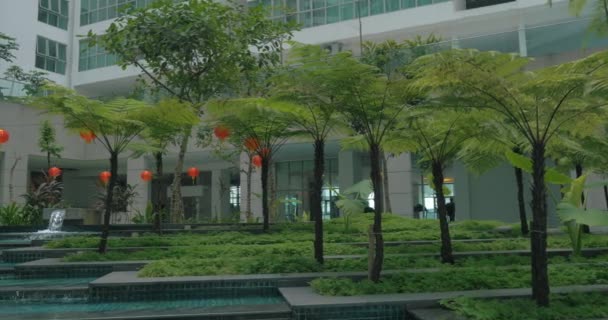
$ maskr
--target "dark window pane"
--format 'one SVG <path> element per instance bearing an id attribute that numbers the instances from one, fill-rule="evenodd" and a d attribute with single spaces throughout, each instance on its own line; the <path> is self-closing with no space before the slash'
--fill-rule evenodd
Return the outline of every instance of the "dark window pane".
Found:
<path id="1" fill-rule="evenodd" d="M 65 61 L 66 59 L 66 46 L 61 44 L 59 46 L 59 59 Z"/>
<path id="2" fill-rule="evenodd" d="M 316 26 L 325 24 L 325 9 L 320 9 L 322 10 L 317 10 L 313 11 L 313 24 Z"/>
<path id="3" fill-rule="evenodd" d="M 406 9 L 407 8 L 412 8 L 416 6 L 416 0 L 401 0 L 402 2 L 402 8 Z"/>
<path id="4" fill-rule="evenodd" d="M 35 65 L 38 68 L 45 69 L 45 65 L 44 61 L 45 61 L 44 57 L 36 54 Z"/>
<path id="5" fill-rule="evenodd" d="M 66 30 L 67 30 L 67 22 L 68 22 L 67 18 L 63 17 L 60 17 L 59 20 L 59 24 L 58 26 L 63 29 Z"/>
<path id="6" fill-rule="evenodd" d="M 46 70 L 54 72 L 56 72 L 56 64 L 55 60 L 48 58 L 46 58 Z"/>
<path id="7" fill-rule="evenodd" d="M 49 0 L 40 0 L 39 5 L 44 8 L 47 8 L 48 10 L 49 6 Z"/>
<path id="8" fill-rule="evenodd" d="M 59 0 L 52 0 L 50 1 L 51 5 L 51 10 L 55 12 L 59 12 L 60 11 L 59 8 Z"/>
<path id="9" fill-rule="evenodd" d="M 345 4 L 340 6 L 341 16 L 341 21 L 353 19 L 355 17 L 354 12 L 354 7 L 352 3 L 348 4 Z"/>
<path id="10" fill-rule="evenodd" d="M 422 6 L 432 4 L 432 0 L 418 0 L 417 4 L 418 6 Z"/>
<path id="11" fill-rule="evenodd" d="M 69 15 L 68 14 L 68 1 L 66 0 L 62 0 L 61 10 L 61 14 L 65 16 Z"/>
<path id="12" fill-rule="evenodd" d="M 60 74 L 65 74 L 65 62 L 57 62 L 56 67 L 56 72 Z"/>
<path id="13" fill-rule="evenodd" d="M 88 14 L 81 14 L 80 17 L 80 24 L 81 26 L 89 24 L 88 19 Z"/>
<path id="14" fill-rule="evenodd" d="M 39 10 L 38 17 L 38 21 L 46 23 L 48 23 L 47 20 L 48 19 L 47 12 L 43 10 Z"/>
<path id="15" fill-rule="evenodd" d="M 313 9 L 317 9 L 325 7 L 325 0 L 313 0 Z"/>
<path id="16" fill-rule="evenodd" d="M 48 56 L 53 57 L 57 57 L 57 47 L 55 42 L 49 41 L 48 48 Z"/>
<path id="17" fill-rule="evenodd" d="M 85 71 L 87 68 L 87 64 L 86 66 L 87 61 L 86 59 L 80 58 L 79 61 L 79 71 Z"/>
<path id="18" fill-rule="evenodd" d="M 311 5 L 310 0 L 300 0 L 299 5 L 299 7 L 300 11 L 304 11 L 309 10 L 311 9 Z"/>
<path id="19" fill-rule="evenodd" d="M 386 11 L 389 12 L 396 11 L 400 9 L 400 0 L 386 0 Z"/>
<path id="20" fill-rule="evenodd" d="M 49 14 L 48 19 L 49 17 L 48 24 L 49 24 L 53 26 L 58 26 L 58 16 L 54 14 Z"/>
<path id="21" fill-rule="evenodd" d="M 42 38 L 43 37 L 38 37 L 37 40 L 37 52 L 42 54 L 46 54 L 46 39 Z"/>

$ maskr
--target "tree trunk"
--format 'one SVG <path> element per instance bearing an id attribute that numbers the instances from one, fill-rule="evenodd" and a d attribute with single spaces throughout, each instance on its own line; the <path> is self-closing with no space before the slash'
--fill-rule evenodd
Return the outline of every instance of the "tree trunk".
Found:
<path id="1" fill-rule="evenodd" d="M 322 191 L 323 185 L 324 163 L 324 140 L 316 140 L 314 143 L 314 172 L 313 187 L 311 191 L 311 216 L 314 221 L 315 229 L 314 252 L 314 256 L 316 261 L 321 264 L 324 264 L 323 249 L 323 227 L 322 204 Z"/>
<path id="2" fill-rule="evenodd" d="M 608 185 L 604 185 L 603 187 L 604 195 L 606 203 L 607 211 L 608 209 Z"/>
<path id="3" fill-rule="evenodd" d="M 575 168 L 576 178 L 577 178 L 581 177 L 583 173 L 583 169 L 582 164 L 578 163 L 575 164 Z M 590 232 L 590 227 L 587 225 L 582 224 L 581 227 L 582 232 L 585 233 L 589 234 Z M 585 198 L 584 193 L 585 192 L 581 193 L 581 205 L 584 207 L 582 208 L 586 208 L 585 203 Z"/>
<path id="4" fill-rule="evenodd" d="M 453 264 L 454 260 L 452 252 L 452 247 L 447 218 L 447 210 L 445 196 L 443 190 L 443 183 L 444 179 L 443 172 L 443 167 L 441 163 L 434 162 L 432 165 L 433 183 L 437 199 L 438 214 L 439 218 L 441 237 L 441 249 L 440 251 L 442 263 L 448 263 Z"/>
<path id="5" fill-rule="evenodd" d="M 547 265 L 547 206 L 546 199 L 547 193 L 544 179 L 545 173 L 545 150 L 546 146 L 542 143 L 536 143 L 533 145 L 532 156 L 533 169 L 532 176 L 533 181 L 532 188 L 532 206 L 533 216 L 531 232 L 531 260 L 532 282 L 532 296 L 538 306 L 549 306 L 549 283 Z"/>
<path id="6" fill-rule="evenodd" d="M 375 241 L 375 253 L 372 258 L 371 267 L 368 272 L 368 279 L 374 282 L 379 282 L 383 264 L 383 245 L 382 226 L 383 200 L 383 189 L 381 169 L 381 160 L 382 154 L 380 146 L 377 144 L 372 144 L 369 151 L 371 168 L 371 172 L 370 176 L 374 193 L 374 201 L 375 205 L 374 214 L 374 221 L 372 229 Z"/>
<path id="7" fill-rule="evenodd" d="M 383 180 L 384 204 L 384 208 L 385 212 L 393 213 L 392 212 L 392 208 L 390 200 L 389 184 L 388 175 L 388 168 L 387 166 L 389 154 L 385 153 L 382 157 Z"/>
<path id="8" fill-rule="evenodd" d="M 98 250 L 99 253 L 104 254 L 107 252 L 107 243 L 109 234 L 109 230 L 110 220 L 112 212 L 112 207 L 113 191 L 116 184 L 117 179 L 118 163 L 118 153 L 112 150 L 110 160 L 110 171 L 111 175 L 106 189 L 105 210 L 103 218 L 102 232 Z"/>
<path id="9" fill-rule="evenodd" d="M 153 209 L 154 219 L 154 228 L 158 235 L 162 235 L 162 212 L 164 208 L 163 203 L 162 197 L 163 193 L 163 156 L 162 152 L 156 152 L 155 155 L 157 183 L 156 202 Z"/>
<path id="10" fill-rule="evenodd" d="M 529 228 L 527 219 L 526 214 L 526 210 L 524 197 L 523 174 L 523 170 L 520 168 L 514 167 L 515 171 L 517 190 L 517 197 L 519 212 L 521 232 L 524 236 L 529 234 Z"/>
<path id="11" fill-rule="evenodd" d="M 252 177 L 253 171 L 252 158 L 251 154 L 248 154 L 248 158 L 247 179 L 246 183 L 247 187 L 246 200 L 246 217 L 248 222 L 253 217 L 251 207 L 251 200 L 252 190 L 251 192 L 252 184 Z"/>
<path id="12" fill-rule="evenodd" d="M 170 214 L 172 222 L 177 223 L 183 222 L 184 218 L 184 212 L 183 201 L 181 191 L 181 177 L 183 169 L 184 163 L 185 154 L 187 149 L 188 142 L 190 137 L 190 129 L 188 128 L 185 133 L 180 144 L 180 148 L 176 165 L 174 171 L 174 176 L 171 188 L 172 188 L 171 195 L 171 210 Z"/>
<path id="13" fill-rule="evenodd" d="M 47 172 L 48 174 L 48 169 L 52 168 L 51 167 L 51 156 L 50 152 L 47 152 Z"/>
<path id="14" fill-rule="evenodd" d="M 268 194 L 268 187 L 269 165 L 269 160 L 265 155 L 262 159 L 262 170 L 261 174 L 262 194 L 262 198 L 263 220 L 263 228 L 264 232 L 269 232 L 269 217 Z"/>

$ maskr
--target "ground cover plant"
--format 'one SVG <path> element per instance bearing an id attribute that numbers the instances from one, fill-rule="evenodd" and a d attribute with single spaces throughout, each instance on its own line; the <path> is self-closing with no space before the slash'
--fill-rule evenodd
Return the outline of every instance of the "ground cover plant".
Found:
<path id="1" fill-rule="evenodd" d="M 527 271 L 530 266 L 513 266 L 504 268 L 487 267 L 483 268 L 478 267 L 443 269 L 439 272 L 404 272 L 386 275 L 381 283 L 374 283 L 368 280 L 356 281 L 346 278 L 326 278 L 316 279 L 311 282 L 311 286 L 318 294 L 333 296 L 345 296 L 379 294 L 414 293 L 421 292 L 437 292 L 471 290 L 513 288 L 526 288 L 530 286 L 530 275 Z M 553 286 L 604 284 L 608 284 L 608 270 L 605 263 L 600 264 L 572 265 L 550 265 L 549 273 L 553 280 Z"/>
<path id="2" fill-rule="evenodd" d="M 316 272 L 345 272 L 366 271 L 368 262 L 365 256 L 355 259 L 327 259 L 323 265 L 315 263 L 314 259 L 304 256 L 289 256 L 277 254 L 265 254 L 248 257 L 196 258 L 174 258 L 155 261 L 145 266 L 139 273 L 140 277 L 196 276 L 238 274 L 254 274 Z M 387 270 L 422 269 L 432 268 L 436 271 L 442 271 L 459 270 L 463 268 L 475 269 L 480 268 L 490 268 L 518 266 L 525 269 L 530 257 L 523 256 L 502 256 L 470 257 L 456 260 L 455 265 L 443 265 L 437 257 L 423 256 L 386 256 L 384 262 Z M 578 258 L 556 257 L 550 258 L 550 263 L 556 265 L 565 265 L 574 263 L 582 265 L 608 262 L 608 255 L 589 258 Z M 120 254 L 122 258 L 128 254 Z"/>
<path id="3" fill-rule="evenodd" d="M 608 317 L 608 305 L 605 303 L 608 297 L 605 293 L 571 293 L 562 295 L 553 295 L 551 298 L 552 303 L 550 308 L 537 308 L 532 300 L 527 298 L 507 299 L 500 300 L 490 299 L 478 299 L 462 297 L 441 302 L 443 306 L 455 311 L 459 314 L 471 320 L 492 320 L 496 319 L 507 320 L 518 320 L 522 319 L 535 320 L 583 320 L 604 318 Z"/>

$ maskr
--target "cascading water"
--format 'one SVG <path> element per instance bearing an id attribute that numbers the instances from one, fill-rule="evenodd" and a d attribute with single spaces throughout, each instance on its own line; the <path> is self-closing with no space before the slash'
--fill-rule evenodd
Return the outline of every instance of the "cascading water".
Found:
<path id="1" fill-rule="evenodd" d="M 44 230 L 41 230 L 31 235 L 29 239 L 47 239 L 46 234 L 50 234 L 65 233 L 61 231 L 66 211 L 65 209 L 56 209 L 58 210 L 53 210 L 50 216 L 49 221 L 48 228 Z"/>
<path id="2" fill-rule="evenodd" d="M 47 230 L 53 232 L 57 232 L 61 231 L 66 211 L 63 209 L 53 210 L 50 216 L 48 228 Z"/>

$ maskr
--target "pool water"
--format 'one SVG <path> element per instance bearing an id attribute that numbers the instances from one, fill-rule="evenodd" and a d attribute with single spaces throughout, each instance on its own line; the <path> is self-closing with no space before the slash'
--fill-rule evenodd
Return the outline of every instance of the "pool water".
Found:
<path id="1" fill-rule="evenodd" d="M 242 305 L 259 305 L 284 303 L 282 297 L 278 296 L 266 297 L 221 298 L 203 299 L 191 299 L 167 301 L 116 302 L 100 302 L 90 303 L 83 299 L 65 299 L 60 302 L 56 301 L 51 303 L 37 302 L 13 302 L 3 301 L 0 305 L 0 319 L 3 315 L 56 313 L 97 312 L 128 311 L 145 311 L 163 310 L 201 308 Z"/>
<path id="2" fill-rule="evenodd" d="M 40 279 L 36 278 L 32 279 L 17 279 L 12 275 L 10 276 L 5 276 L 4 278 L 0 278 L 0 287 L 15 286 L 23 286 L 27 287 L 32 286 L 40 287 L 43 286 L 68 286 L 85 285 L 94 280 L 98 277 L 78 278 L 54 278 Z"/>

